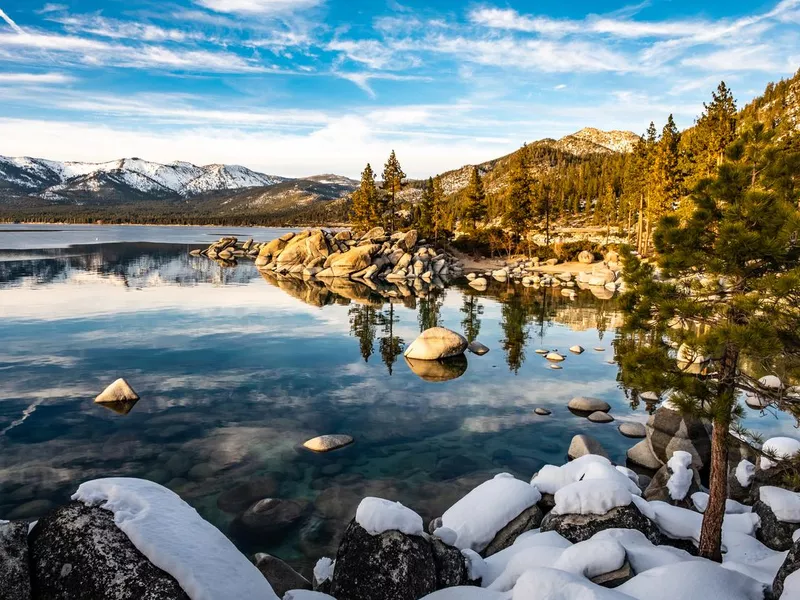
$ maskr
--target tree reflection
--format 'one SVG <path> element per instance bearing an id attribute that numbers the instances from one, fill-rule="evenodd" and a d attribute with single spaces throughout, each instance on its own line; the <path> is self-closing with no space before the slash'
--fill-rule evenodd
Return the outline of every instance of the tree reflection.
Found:
<path id="1" fill-rule="evenodd" d="M 360 350 L 361 355 L 366 363 L 374 352 L 374 341 L 376 337 L 376 333 L 377 311 L 375 307 L 367 304 L 353 306 L 348 311 L 351 334 L 359 340 Z"/>
<path id="2" fill-rule="evenodd" d="M 438 288 L 432 287 L 426 297 L 420 297 L 417 299 L 418 311 L 418 321 L 421 332 L 431 328 L 441 326 L 441 319 L 440 312 L 444 297 L 443 290 Z"/>
<path id="3" fill-rule="evenodd" d="M 477 296 L 469 292 L 464 292 L 462 308 L 460 310 L 465 316 L 461 323 L 465 338 L 470 342 L 476 340 L 480 332 L 481 322 L 480 317 L 484 312 L 484 308 Z"/>
<path id="4" fill-rule="evenodd" d="M 384 335 L 380 338 L 379 345 L 381 355 L 389 373 L 391 375 L 393 370 L 393 366 L 403 349 L 404 342 L 399 336 L 394 336 L 393 331 L 394 324 L 400 319 L 394 314 L 394 303 L 390 300 L 388 309 L 378 314 L 378 322 L 382 326 Z"/>
<path id="5" fill-rule="evenodd" d="M 530 320 L 535 313 L 534 308 L 529 299 L 523 296 L 520 290 L 511 289 L 511 293 L 506 296 L 501 307 L 501 327 L 505 335 L 501 343 L 506 356 L 506 361 L 510 370 L 517 374 L 525 360 L 524 348 L 530 336 L 529 327 Z"/>

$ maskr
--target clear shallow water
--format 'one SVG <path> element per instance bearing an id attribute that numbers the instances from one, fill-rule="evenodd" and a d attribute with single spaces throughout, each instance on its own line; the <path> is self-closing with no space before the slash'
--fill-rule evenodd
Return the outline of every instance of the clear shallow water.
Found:
<path id="1" fill-rule="evenodd" d="M 647 406 L 633 408 L 617 381 L 612 345 L 619 318 L 614 299 L 601 300 L 584 291 L 573 302 L 554 292 L 494 283 L 486 293 L 476 293 L 462 282 L 424 297 L 397 298 L 392 303 L 364 286 L 339 281 L 333 288 L 262 276 L 248 261 L 229 269 L 187 252 L 227 233 L 264 240 L 280 235 L 278 230 L 177 227 L 57 227 L 2 227 L 0 233 L 0 504 L 0 518 L 34 517 L 68 498 L 82 480 L 107 476 L 141 476 L 168 485 L 226 532 L 246 551 L 271 551 L 306 569 L 322 554 L 333 554 L 340 533 L 364 494 L 398 499 L 431 519 L 492 472 L 508 471 L 527 479 L 545 463 L 563 462 L 571 436 L 586 431 L 600 440 L 617 462 L 634 442 L 616 431 L 620 420 L 647 420 Z M 219 495 L 247 481 L 261 482 L 261 494 L 302 501 L 307 510 L 294 528 L 279 532 L 249 531 L 218 506 Z M 468 355 L 465 363 L 439 369 L 406 363 L 399 351 L 435 321 L 460 332 L 479 327 L 477 338 L 492 349 L 485 357 Z M 127 378 L 142 398 L 127 415 L 93 404 L 93 397 L 118 376 Z M 606 398 L 618 423 L 596 425 L 567 411 L 566 404 L 576 394 Z M 300 448 L 302 442 L 321 433 L 353 434 L 357 442 L 340 451 L 318 456 Z M 794 431 L 790 418 L 760 417 L 753 411 L 746 424 L 769 435 Z M 588 349 L 580 356 L 569 354 L 561 370 L 551 370 L 536 348 L 565 350 L 575 343 Z M 537 405 L 553 410 L 551 417 L 534 415 Z"/>

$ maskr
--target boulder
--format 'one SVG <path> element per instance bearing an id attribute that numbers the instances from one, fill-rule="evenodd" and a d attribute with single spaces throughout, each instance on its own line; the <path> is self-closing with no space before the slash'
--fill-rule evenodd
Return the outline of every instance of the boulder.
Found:
<path id="1" fill-rule="evenodd" d="M 267 545 L 281 541 L 284 534 L 307 515 L 310 504 L 307 500 L 288 500 L 272 498 L 264 498 L 254 503 L 231 523 L 231 530 L 234 535 L 256 540 L 260 543 Z"/>
<path id="2" fill-rule="evenodd" d="M 691 495 L 700 490 L 701 483 L 699 474 L 696 469 L 692 469 L 692 481 L 686 494 L 683 498 L 673 499 L 667 485 L 672 473 L 668 466 L 664 464 L 656 473 L 645 490 L 643 495 L 647 501 L 660 501 L 684 508 L 690 509 L 694 507 L 691 500 Z"/>
<path id="3" fill-rule="evenodd" d="M 479 291 L 487 290 L 488 282 L 485 277 L 478 277 L 469 282 L 470 286 Z"/>
<path id="4" fill-rule="evenodd" d="M 266 553 L 258 553 L 255 557 L 256 560 L 255 565 L 268 581 L 273 590 L 279 598 L 283 598 L 287 591 L 297 589 L 308 590 L 312 590 L 312 584 L 304 577 L 298 573 L 290 566 L 282 560 L 276 557 Z"/>
<path id="5" fill-rule="evenodd" d="M 328 268 L 332 277 L 344 277 L 367 268 L 371 263 L 372 257 L 381 247 L 377 245 L 370 244 L 353 248 L 337 256 L 332 259 Z M 317 276 L 323 276 L 321 271 Z"/>
<path id="6" fill-rule="evenodd" d="M 543 511 L 535 504 L 520 513 L 499 531 L 488 545 L 480 554 L 484 557 L 488 557 L 512 545 L 519 535 L 525 532 L 530 531 L 539 527 L 543 518 Z"/>
<path id="7" fill-rule="evenodd" d="M 701 470 L 710 463 L 711 453 L 710 427 L 700 420 L 692 417 L 683 415 L 663 405 L 655 411 L 649 418 L 646 426 L 647 432 L 647 440 L 655 456 L 662 464 L 666 463 L 675 451 L 682 450 L 690 453 L 693 458 L 692 466 Z"/>
<path id="8" fill-rule="evenodd" d="M 338 549 L 331 588 L 331 595 L 342 600 L 416 600 L 435 591 L 437 587 L 436 565 L 431 544 L 424 536 L 407 535 L 395 530 L 372 536 L 353 519 L 345 532 Z"/>
<path id="9" fill-rule="evenodd" d="M 303 445 L 306 448 L 315 452 L 326 452 L 340 448 L 353 443 L 353 437 L 346 434 L 327 434 L 325 435 L 319 436 L 306 441 Z"/>
<path id="10" fill-rule="evenodd" d="M 569 401 L 568 406 L 569 409 L 574 411 L 586 413 L 593 413 L 599 411 L 604 412 L 608 412 L 611 408 L 609 404 L 601 399 L 590 397 L 574 397 Z"/>
<path id="11" fill-rule="evenodd" d="M 780 551 L 785 551 L 790 549 L 793 545 L 793 541 L 792 537 L 794 532 L 800 529 L 800 522 L 791 523 L 779 520 L 770 506 L 758 499 L 753 505 L 753 512 L 759 516 L 760 520 L 760 526 L 756 531 L 756 538 L 766 546 L 773 550 Z"/>
<path id="12" fill-rule="evenodd" d="M 28 546 L 28 532 L 29 526 L 27 522 L 18 521 L 16 522 L 0 522 L 0 597 L 4 600 L 28 600 L 32 599 L 30 568 Z"/>
<path id="13" fill-rule="evenodd" d="M 241 513 L 258 500 L 275 495 L 278 491 L 279 485 L 277 481 L 271 477 L 267 476 L 256 477 L 233 487 L 220 494 L 217 500 L 217 507 L 224 512 L 231 514 L 236 514 Z"/>
<path id="14" fill-rule="evenodd" d="M 424 331 L 404 352 L 404 356 L 409 359 L 422 360 L 437 360 L 462 355 L 468 346 L 466 339 L 460 334 L 442 327 L 434 327 Z"/>
<path id="15" fill-rule="evenodd" d="M 776 600 L 782 597 L 784 590 L 785 581 L 788 576 L 799 571 L 800 571 L 800 538 L 792 546 L 785 559 L 778 571 L 772 583 L 772 593 L 771 598 Z"/>
<path id="16" fill-rule="evenodd" d="M 584 352 L 585 351 L 583 347 L 579 345 L 574 345 L 569 348 L 570 352 L 572 352 L 576 354 L 580 354 Z"/>
<path id="17" fill-rule="evenodd" d="M 619 431 L 623 436 L 631 438 L 646 438 L 646 429 L 644 424 L 637 422 L 623 422 L 618 427 Z"/>
<path id="18" fill-rule="evenodd" d="M 399 241 L 398 246 L 407 251 L 412 251 L 417 242 L 418 236 L 418 231 L 412 229 L 405 233 Z"/>
<path id="19" fill-rule="evenodd" d="M 39 598 L 112 598 L 122 600 L 188 600 L 188 596 L 173 577 L 153 565 L 115 524 L 113 513 L 98 507 L 90 507 L 78 502 L 72 502 L 55 510 L 38 521 L 28 539 L 33 588 Z"/>
<path id="20" fill-rule="evenodd" d="M 579 253 L 578 258 L 578 262 L 582 264 L 590 264 L 594 262 L 594 256 L 591 252 L 584 250 Z"/>
<path id="21" fill-rule="evenodd" d="M 261 247 L 258 256 L 261 258 L 266 258 L 265 265 L 270 259 L 275 257 L 283 251 L 288 244 L 288 240 L 282 239 L 286 236 L 282 236 L 271 241 Z"/>
<path id="22" fill-rule="evenodd" d="M 608 588 L 616 588 L 624 583 L 634 577 L 635 573 L 627 559 L 620 568 L 591 578 L 592 582 L 597 585 Z"/>
<path id="23" fill-rule="evenodd" d="M 299 234 L 293 238 L 283 250 L 277 255 L 276 262 L 277 271 L 283 271 L 295 266 L 304 265 L 311 256 L 305 240 L 310 236 L 302 234 Z"/>
<path id="24" fill-rule="evenodd" d="M 484 355 L 489 352 L 489 348 L 483 344 L 475 340 L 469 343 L 467 349 L 471 352 L 475 354 L 480 356 Z"/>
<path id="25" fill-rule="evenodd" d="M 550 415 L 551 413 L 552 412 L 548 409 L 543 407 L 538 407 L 534 409 L 534 411 L 537 415 L 546 416 Z"/>
<path id="26" fill-rule="evenodd" d="M 589 454 L 598 455 L 609 459 L 609 455 L 600 442 L 591 436 L 584 434 L 577 434 L 572 439 L 568 451 L 568 457 L 573 460 Z"/>
<path id="27" fill-rule="evenodd" d="M 561 362 L 565 360 L 565 357 L 557 352 L 548 352 L 545 356 L 545 357 L 548 361 L 557 362 Z"/>
<path id="28" fill-rule="evenodd" d="M 650 470 L 656 470 L 661 468 L 663 464 L 653 453 L 653 452 L 647 439 L 642 440 L 627 451 L 627 461 L 632 464 Z"/>
<path id="29" fill-rule="evenodd" d="M 606 423 L 614 421 L 613 417 L 605 412 L 601 411 L 596 411 L 587 416 L 589 421 L 596 423 Z"/>
<path id="30" fill-rule="evenodd" d="M 461 552 L 456 548 L 445 543 L 437 537 L 431 537 L 430 541 L 433 554 L 436 574 L 436 585 L 437 589 L 466 585 L 469 581 L 467 564 Z"/>
<path id="31" fill-rule="evenodd" d="M 552 511 L 546 515 L 541 524 L 541 532 L 555 531 L 571 542 L 576 543 L 587 540 L 599 532 L 608 529 L 634 529 L 643 533 L 651 542 L 656 543 L 661 539 L 660 533 L 655 525 L 636 508 L 633 503 L 626 506 L 614 508 L 602 515 L 588 514 L 554 514 Z"/>
<path id="32" fill-rule="evenodd" d="M 118 403 L 135 402 L 139 400 L 138 395 L 124 378 L 119 378 L 107 387 L 95 399 L 95 403 Z"/>

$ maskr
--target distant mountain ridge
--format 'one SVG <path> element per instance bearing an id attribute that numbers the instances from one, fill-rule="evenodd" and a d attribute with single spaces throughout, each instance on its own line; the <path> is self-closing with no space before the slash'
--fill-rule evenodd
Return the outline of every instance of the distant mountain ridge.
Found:
<path id="1" fill-rule="evenodd" d="M 53 202 L 117 200 L 122 199 L 165 199 L 171 197 L 186 198 L 213 191 L 268 186 L 287 181 L 288 178 L 259 173 L 238 165 L 213 164 L 200 167 L 188 162 L 177 161 L 167 165 L 135 158 L 126 158 L 102 163 L 64 162 L 37 158 L 0 156 L 0 194 L 34 196 Z"/>

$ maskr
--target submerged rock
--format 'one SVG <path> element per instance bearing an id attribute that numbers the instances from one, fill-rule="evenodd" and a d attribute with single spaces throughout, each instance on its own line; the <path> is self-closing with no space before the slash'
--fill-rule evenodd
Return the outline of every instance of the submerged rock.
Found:
<path id="1" fill-rule="evenodd" d="M 113 598 L 117 600 L 188 600 L 188 596 L 172 576 L 153 565 L 115 524 L 113 513 L 98 507 L 90 507 L 78 502 L 73 502 L 52 512 L 39 520 L 29 536 L 29 545 L 33 587 L 38 598 Z"/>
<path id="2" fill-rule="evenodd" d="M 310 507 L 309 501 L 301 499 L 293 500 L 266 498 L 256 502 L 245 511 L 231 523 L 231 530 L 235 535 L 255 539 L 262 543 L 278 542 L 285 533 L 307 515 Z"/>
<path id="3" fill-rule="evenodd" d="M 275 495 L 278 491 L 279 485 L 277 481 L 271 477 L 265 476 L 251 479 L 224 492 L 217 498 L 217 505 L 219 509 L 225 512 L 233 514 L 238 514 L 245 510 L 255 502 L 261 499 Z"/>
<path id="4" fill-rule="evenodd" d="M 0 522 L 0 597 L 4 600 L 28 600 L 32 598 L 28 543 L 27 539 L 29 526 L 27 522 L 17 521 L 19 522 Z"/>
<path id="5" fill-rule="evenodd" d="M 591 436 L 584 434 L 577 434 L 572 439 L 568 451 L 568 457 L 573 460 L 589 454 L 598 455 L 609 459 L 609 455 L 600 442 Z"/>
<path id="6" fill-rule="evenodd" d="M 592 422 L 597 423 L 606 423 L 614 421 L 613 417 L 605 412 L 601 411 L 595 411 L 588 416 L 587 419 Z"/>

